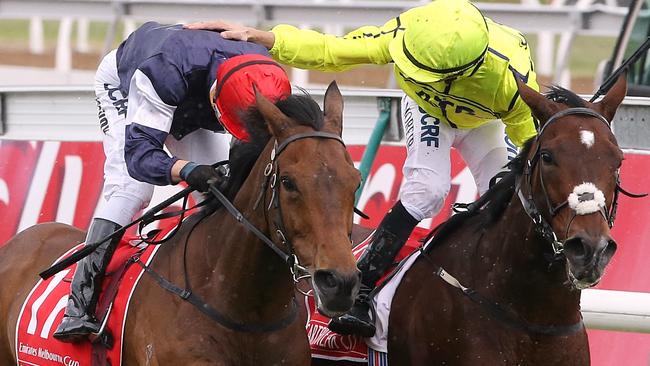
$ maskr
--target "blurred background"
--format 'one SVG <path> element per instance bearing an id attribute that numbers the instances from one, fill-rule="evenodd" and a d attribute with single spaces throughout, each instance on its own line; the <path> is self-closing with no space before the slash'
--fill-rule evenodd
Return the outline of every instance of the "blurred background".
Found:
<path id="1" fill-rule="evenodd" d="M 12 1 L 0 0 L 0 85 L 62 85 L 79 84 L 90 85 L 93 73 L 101 56 L 116 46 L 143 21 L 156 20 L 167 24 L 200 20 L 223 19 L 266 28 L 281 22 L 341 35 L 361 25 L 380 25 L 403 10 L 421 4 L 421 2 L 401 1 L 309 0 L 302 2 L 241 0 L 234 2 L 191 0 L 157 1 L 121 1 L 99 0 L 76 1 L 16 0 Z M 498 1 L 488 0 L 476 4 L 491 18 L 522 31 L 531 45 L 540 84 L 559 84 L 581 93 L 590 93 L 602 74 L 605 60 L 611 58 L 630 0 L 522 0 Z M 337 79 L 342 85 L 375 88 L 395 87 L 390 71 L 390 66 L 365 66 L 337 75 Z M 322 73 L 296 70 L 292 72 L 292 81 L 306 87 L 328 83 L 333 77 Z"/>

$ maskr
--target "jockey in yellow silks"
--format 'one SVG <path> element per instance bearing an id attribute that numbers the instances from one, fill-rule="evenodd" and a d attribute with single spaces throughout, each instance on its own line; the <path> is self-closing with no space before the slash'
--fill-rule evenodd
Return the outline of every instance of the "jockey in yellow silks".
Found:
<path id="1" fill-rule="evenodd" d="M 536 133 L 529 108 L 518 96 L 514 74 L 533 88 L 537 87 L 527 42 L 519 32 L 484 17 L 473 6 L 458 0 L 438 0 L 427 5 L 409 10 L 380 27 L 370 26 L 362 27 L 340 38 L 308 30 L 301 30 L 289 25 L 278 25 L 272 29 L 276 41 L 269 52 L 279 62 L 300 68 L 328 71 L 342 71 L 360 64 L 386 64 L 394 61 L 394 74 L 401 89 L 429 114 L 454 127 L 466 129 L 475 128 L 495 119 L 501 119 L 511 140 L 519 146 Z M 449 13 L 453 16 L 436 15 Z"/>
<path id="2" fill-rule="evenodd" d="M 342 71 L 360 64 L 385 64 L 393 62 L 396 80 L 405 94 L 401 104 L 402 121 L 406 137 L 407 157 L 403 166 L 405 180 L 400 190 L 400 199 L 387 214 L 373 235 L 371 244 L 359 261 L 358 266 L 362 272 L 362 287 L 354 307 L 349 313 L 330 322 L 329 328 L 341 334 L 358 334 L 369 338 L 376 330 L 369 316 L 369 294 L 384 271 L 391 264 L 413 229 L 420 221 L 434 216 L 439 212 L 450 189 L 450 150 L 452 146 L 460 152 L 471 171 L 481 194 L 487 190 L 490 181 L 516 153 L 515 145 L 520 146 L 537 132 L 529 108 L 518 95 L 516 79 L 520 79 L 534 89 L 538 88 L 527 41 L 519 32 L 484 17 L 474 5 L 464 0 L 436 0 L 428 4 L 408 10 L 381 26 L 364 26 L 342 37 L 322 34 L 311 30 L 301 30 L 289 25 L 278 25 L 268 32 L 218 21 L 192 24 L 185 27 L 221 30 L 224 38 L 250 41 L 267 46 L 273 58 L 282 63 L 301 68 L 328 71 Z"/>

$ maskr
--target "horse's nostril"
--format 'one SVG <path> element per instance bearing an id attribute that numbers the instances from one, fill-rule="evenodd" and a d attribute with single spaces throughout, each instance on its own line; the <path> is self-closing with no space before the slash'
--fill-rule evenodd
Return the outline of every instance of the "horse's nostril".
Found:
<path id="1" fill-rule="evenodd" d="M 566 240 L 564 244 L 564 248 L 565 254 L 575 258 L 580 258 L 586 256 L 586 249 L 581 237 L 573 237 Z"/>
<path id="2" fill-rule="evenodd" d="M 615 241 L 611 239 L 607 241 L 607 245 L 603 251 L 603 258 L 607 259 L 607 260 L 611 259 L 616 251 L 617 247 L 617 245 Z"/>
<path id="3" fill-rule="evenodd" d="M 319 270 L 314 273 L 314 281 L 321 287 L 330 288 L 334 288 L 338 286 L 339 282 L 336 276 L 332 271 L 324 270 Z"/>

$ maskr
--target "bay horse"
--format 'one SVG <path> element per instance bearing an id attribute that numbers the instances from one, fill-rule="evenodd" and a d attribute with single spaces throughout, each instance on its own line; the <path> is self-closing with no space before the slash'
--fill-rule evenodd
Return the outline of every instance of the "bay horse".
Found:
<path id="1" fill-rule="evenodd" d="M 629 194 L 620 187 L 618 177 L 623 155 L 611 130 L 610 122 L 626 93 L 626 81 L 623 75 L 600 102 L 591 104 L 564 88 L 555 87 L 546 97 L 518 81 L 519 93 L 540 123 L 537 136 L 527 142 L 518 156 L 510 163 L 511 171 L 464 212 L 453 216 L 430 235 L 430 240 L 402 280 L 393 297 L 388 325 L 388 358 L 391 365 L 590 365 L 590 359 L 587 335 L 580 314 L 580 290 L 596 285 L 617 248 L 610 234 L 619 193 Z"/>
<path id="2" fill-rule="evenodd" d="M 175 284 L 192 283 L 192 288 L 223 320 L 213 321 L 191 304 L 161 288 L 151 277 L 145 276 L 135 290 L 127 318 L 123 343 L 124 365 L 308 365 L 310 354 L 304 324 L 298 319 L 294 295 L 294 271 L 304 267 L 310 276 L 320 312 L 334 317 L 349 310 L 358 291 L 359 275 L 351 250 L 350 234 L 353 220 L 354 196 L 360 177 L 341 139 L 343 99 L 334 81 L 326 92 L 323 113 L 317 103 L 307 96 L 293 95 L 274 104 L 256 92 L 256 108 L 247 115 L 251 129 L 251 142 L 235 145 L 231 151 L 232 176 L 226 194 L 252 226 L 245 225 L 222 207 L 205 217 L 192 230 L 183 228 L 158 251 L 150 267 Z M 0 365 L 15 364 L 15 325 L 21 305 L 37 279 L 37 273 L 72 246 L 85 238 L 83 232 L 68 225 L 49 223 L 34 226 L 20 233 L 0 249 L 0 277 L 2 281 L 0 300 Z M 251 227 L 257 228 L 262 235 L 257 236 Z M 265 244 L 261 236 L 271 240 Z M 284 261 L 291 258 L 291 267 Z"/>

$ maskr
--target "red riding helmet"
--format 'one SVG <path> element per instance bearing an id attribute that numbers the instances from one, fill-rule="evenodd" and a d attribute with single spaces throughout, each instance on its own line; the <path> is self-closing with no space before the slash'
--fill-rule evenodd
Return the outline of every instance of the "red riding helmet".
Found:
<path id="1" fill-rule="evenodd" d="M 254 84 L 261 94 L 273 102 L 289 96 L 291 92 L 291 87 L 287 75 L 280 65 L 267 56 L 256 54 L 250 54 L 231 57 L 218 68 L 214 96 L 212 102 L 221 123 L 236 139 L 247 140 L 248 136 L 243 122 L 241 118 L 243 113 L 255 103 L 255 93 L 253 88 Z"/>

